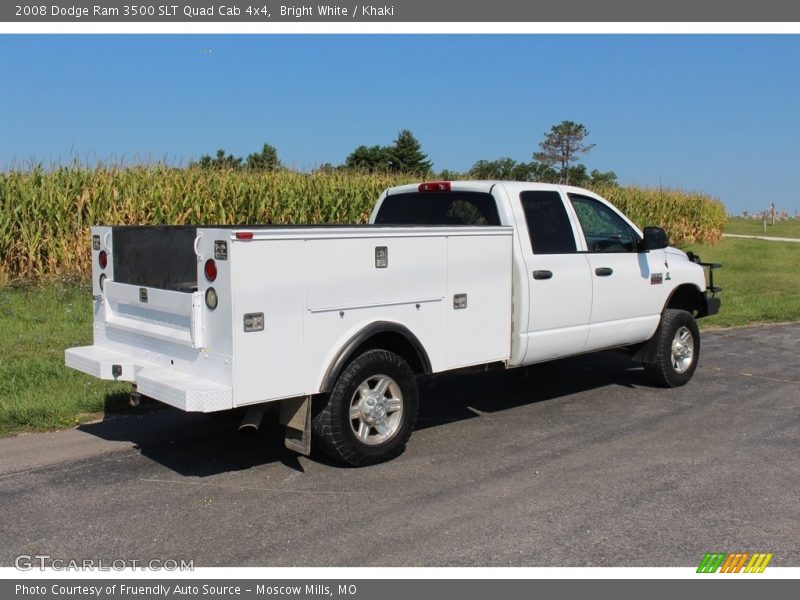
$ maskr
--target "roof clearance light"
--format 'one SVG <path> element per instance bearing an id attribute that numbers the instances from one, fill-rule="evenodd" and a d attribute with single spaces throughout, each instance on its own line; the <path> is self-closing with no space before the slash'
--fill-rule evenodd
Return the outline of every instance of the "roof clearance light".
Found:
<path id="1" fill-rule="evenodd" d="M 437 182 L 428 182 L 420 184 L 418 188 L 419 192 L 451 192 L 451 181 L 439 181 Z"/>
<path id="2" fill-rule="evenodd" d="M 241 232 L 236 232 L 235 236 L 237 240 L 252 240 L 253 238 L 253 232 L 251 231 L 239 231 Z"/>

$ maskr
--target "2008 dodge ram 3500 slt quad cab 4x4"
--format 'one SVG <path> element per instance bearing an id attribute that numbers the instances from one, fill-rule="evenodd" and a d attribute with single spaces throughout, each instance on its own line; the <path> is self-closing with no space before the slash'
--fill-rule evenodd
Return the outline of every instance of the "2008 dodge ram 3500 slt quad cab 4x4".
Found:
<path id="1" fill-rule="evenodd" d="M 657 227 L 640 230 L 604 198 L 579 188 L 548 184 L 474 181 L 426 183 L 389 188 L 381 195 L 366 226 L 125 226 L 92 228 L 94 345 L 66 350 L 66 365 L 97 377 L 132 382 L 141 394 L 186 411 L 208 412 L 250 406 L 254 419 L 266 403 L 279 402 L 288 447 L 308 454 L 312 442 L 332 457 L 354 465 L 366 465 L 400 455 L 414 427 L 418 409 L 417 375 L 496 364 L 510 368 L 618 346 L 629 349 L 658 385 L 670 387 L 688 383 L 697 366 L 701 341 L 695 319 L 718 312 L 720 303 L 699 259 L 669 246 L 665 232 Z"/>

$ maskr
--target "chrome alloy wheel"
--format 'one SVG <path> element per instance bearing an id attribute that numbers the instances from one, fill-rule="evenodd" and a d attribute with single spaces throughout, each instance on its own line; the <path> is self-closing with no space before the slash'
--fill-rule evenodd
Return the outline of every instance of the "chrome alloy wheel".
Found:
<path id="1" fill-rule="evenodd" d="M 349 416 L 351 429 L 360 442 L 367 445 L 377 445 L 389 441 L 398 431 L 402 422 L 403 414 L 403 399 L 400 387 L 396 381 L 387 375 L 377 374 L 366 379 L 360 384 L 351 398 Z"/>
<path id="2" fill-rule="evenodd" d="M 671 360 L 674 370 L 678 373 L 683 373 L 687 371 L 692 364 L 694 356 L 694 338 L 691 332 L 686 326 L 682 326 L 676 332 L 673 338 L 671 346 Z"/>

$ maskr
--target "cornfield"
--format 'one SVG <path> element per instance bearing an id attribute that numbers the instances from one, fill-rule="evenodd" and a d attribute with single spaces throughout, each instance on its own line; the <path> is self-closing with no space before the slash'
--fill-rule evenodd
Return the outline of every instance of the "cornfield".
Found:
<path id="1" fill-rule="evenodd" d="M 307 174 L 288 170 L 269 172 L 234 170 L 181 169 L 158 165 L 125 168 L 100 166 L 92 169 L 74 165 L 47 171 L 41 168 L 0 174 L 0 281 L 38 279 L 88 273 L 90 261 L 89 227 L 94 224 L 213 224 L 362 223 L 367 220 L 373 205 L 384 188 L 414 181 L 412 176 L 352 173 L 336 171 Z M 634 187 L 597 190 L 638 223 L 663 226 L 669 233 L 673 244 L 714 243 L 719 239 L 726 214 L 722 203 L 704 195 L 673 190 L 663 191 Z"/>
<path id="2" fill-rule="evenodd" d="M 720 240 L 723 227 L 727 220 L 727 212 L 722 202 L 705 194 L 674 189 L 657 189 L 634 186 L 601 188 L 594 191 L 608 200 L 640 226 L 661 226 L 667 231 L 672 245 L 681 246 L 692 244 L 715 244 Z"/>

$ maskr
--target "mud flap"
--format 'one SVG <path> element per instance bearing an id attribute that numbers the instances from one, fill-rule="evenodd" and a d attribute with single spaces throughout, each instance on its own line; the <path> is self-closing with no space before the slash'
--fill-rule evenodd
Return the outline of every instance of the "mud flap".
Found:
<path id="1" fill-rule="evenodd" d="M 302 397 L 282 401 L 280 407 L 280 423 L 285 426 L 285 444 L 286 448 L 307 456 L 311 449 L 311 397 Z"/>
<path id="2" fill-rule="evenodd" d="M 655 332 L 651 338 L 639 346 L 637 350 L 632 355 L 632 359 L 643 364 L 653 362 L 656 357 L 658 346 L 658 341 L 661 335 L 663 319 L 663 315 Z"/>

